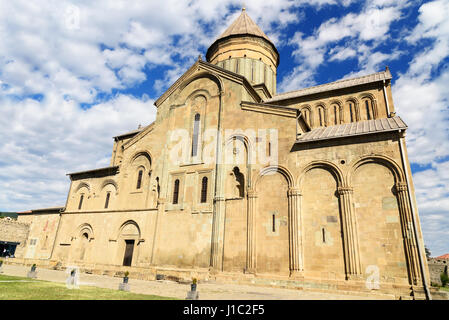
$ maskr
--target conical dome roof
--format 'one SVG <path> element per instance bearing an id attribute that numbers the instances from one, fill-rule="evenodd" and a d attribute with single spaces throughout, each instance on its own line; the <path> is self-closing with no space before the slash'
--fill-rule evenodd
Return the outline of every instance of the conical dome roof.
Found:
<path id="1" fill-rule="evenodd" d="M 257 36 L 263 38 L 268 41 L 272 44 L 271 40 L 268 37 L 251 18 L 247 15 L 245 8 L 243 8 L 241 14 L 216 40 L 220 40 L 229 36 L 242 35 L 252 35 Z"/>
<path id="2" fill-rule="evenodd" d="M 279 54 L 274 44 L 268 37 L 251 18 L 247 15 L 245 8 L 242 8 L 242 11 L 239 17 L 220 35 L 208 49 L 206 55 L 207 61 L 210 61 L 211 54 L 216 50 L 218 44 L 225 42 L 227 39 L 234 38 L 249 36 L 256 37 L 262 39 L 272 48 L 276 57 L 274 61 L 277 61 L 276 66 L 279 62 Z"/>

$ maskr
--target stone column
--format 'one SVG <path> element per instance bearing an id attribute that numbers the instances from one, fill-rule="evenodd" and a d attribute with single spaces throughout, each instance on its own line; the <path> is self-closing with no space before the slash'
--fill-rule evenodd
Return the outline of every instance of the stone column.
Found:
<path id="1" fill-rule="evenodd" d="M 222 271 L 223 261 L 224 238 L 225 202 L 225 197 L 214 197 L 214 212 L 212 224 L 212 231 L 211 254 L 211 261 L 210 263 L 213 271 Z"/>
<path id="2" fill-rule="evenodd" d="M 410 204 L 408 200 L 408 189 L 406 183 L 401 182 L 395 185 L 395 189 L 397 196 L 400 217 L 406 258 L 408 267 L 409 278 L 412 283 L 416 285 L 420 282 L 419 260 L 417 248 L 417 242 L 413 231 L 412 220 Z"/>
<path id="3" fill-rule="evenodd" d="M 337 192 L 339 196 L 339 201 L 341 216 L 341 224 L 343 235 L 343 242 L 345 266 L 346 279 L 357 278 L 362 274 L 359 251 L 358 241 L 358 237 L 355 213 L 353 209 L 353 188 L 346 186 L 337 187 Z"/>
<path id="4" fill-rule="evenodd" d="M 225 213 L 224 181 L 225 169 L 223 151 L 225 143 L 224 139 L 222 139 L 223 134 L 221 124 L 223 116 L 223 112 L 222 108 L 223 104 L 223 91 L 220 91 L 219 96 L 219 109 L 218 116 L 217 139 L 216 157 L 215 176 L 214 205 L 213 211 L 212 230 L 211 247 L 210 266 L 213 272 L 219 272 L 223 270 L 224 235 Z"/>
<path id="5" fill-rule="evenodd" d="M 247 195 L 248 199 L 247 204 L 248 208 L 247 209 L 247 251 L 246 268 L 245 273 L 255 273 L 256 269 L 256 223 L 255 219 L 256 215 L 256 207 L 257 195 L 254 190 L 248 190 Z"/>
<path id="6" fill-rule="evenodd" d="M 301 224 L 300 203 L 301 195 L 298 189 L 290 188 L 288 191 L 288 220 L 289 231 L 290 271 L 290 276 L 298 276 L 303 270 L 303 262 L 302 255 L 303 251 L 302 244 L 302 233 L 300 230 Z"/>

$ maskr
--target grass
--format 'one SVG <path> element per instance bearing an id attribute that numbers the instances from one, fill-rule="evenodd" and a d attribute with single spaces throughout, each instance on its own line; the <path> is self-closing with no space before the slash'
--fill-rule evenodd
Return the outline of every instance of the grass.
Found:
<path id="1" fill-rule="evenodd" d="M 443 291 L 449 292 L 449 287 L 440 287 L 439 289 Z"/>
<path id="2" fill-rule="evenodd" d="M 87 286 L 80 286 L 79 289 L 68 289 L 64 283 L 58 283 L 21 277 L 8 276 L 4 275 L 0 275 L 0 300 L 173 300 L 176 298 L 165 297 L 152 295 L 140 294 L 116 290 Z"/>

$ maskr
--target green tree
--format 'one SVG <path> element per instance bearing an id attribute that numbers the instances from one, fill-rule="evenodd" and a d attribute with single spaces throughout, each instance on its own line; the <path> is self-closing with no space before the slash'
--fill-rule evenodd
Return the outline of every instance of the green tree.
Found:
<path id="1" fill-rule="evenodd" d="M 431 256 L 431 251 L 427 248 L 429 247 L 425 246 L 425 250 L 426 258 L 430 258 Z"/>

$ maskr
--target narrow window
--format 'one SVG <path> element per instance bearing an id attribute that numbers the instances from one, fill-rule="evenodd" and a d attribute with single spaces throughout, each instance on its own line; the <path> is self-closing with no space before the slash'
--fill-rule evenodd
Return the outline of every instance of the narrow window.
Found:
<path id="1" fill-rule="evenodd" d="M 178 204 L 179 188 L 179 179 L 176 179 L 174 183 L 173 200 L 173 204 Z"/>
<path id="2" fill-rule="evenodd" d="M 268 156 L 271 156 L 271 142 L 268 142 L 268 151 L 267 149 L 268 153 L 267 151 Z"/>
<path id="3" fill-rule="evenodd" d="M 339 124 L 338 123 L 338 107 L 336 106 L 334 106 L 334 113 L 335 125 Z"/>
<path id="4" fill-rule="evenodd" d="M 307 122 L 307 125 L 308 123 L 310 127 L 310 111 L 306 109 L 304 113 L 306 122 Z"/>
<path id="5" fill-rule="evenodd" d="M 321 108 L 319 108 L 319 118 L 320 126 L 323 126 L 324 124 L 324 118 L 323 109 Z"/>
<path id="6" fill-rule="evenodd" d="M 79 202 L 78 210 L 80 210 L 82 207 L 83 200 L 84 196 L 84 194 L 81 194 Z"/>
<path id="7" fill-rule="evenodd" d="M 139 170 L 138 176 L 136 189 L 140 189 L 141 187 L 143 172 L 143 170 Z"/>
<path id="8" fill-rule="evenodd" d="M 354 122 L 353 110 L 353 106 L 352 103 L 349 103 L 350 115 L 350 121 L 353 122 Z"/>
<path id="9" fill-rule="evenodd" d="M 365 100 L 365 104 L 367 116 L 367 120 L 371 120 L 371 114 L 368 100 Z"/>
<path id="10" fill-rule="evenodd" d="M 239 73 L 239 59 L 236 59 L 236 65 L 235 72 L 238 73 Z"/>
<path id="11" fill-rule="evenodd" d="M 272 217 L 272 232 L 276 232 L 275 225 L 275 214 L 273 214 Z"/>
<path id="12" fill-rule="evenodd" d="M 103 208 L 107 209 L 109 204 L 110 196 L 110 192 L 109 192 L 106 194 L 105 207 Z"/>
<path id="13" fill-rule="evenodd" d="M 251 66 L 251 81 L 254 82 L 254 78 L 255 66 L 255 61 L 252 61 Z"/>
<path id="14" fill-rule="evenodd" d="M 200 118 L 200 114 L 196 114 L 194 120 L 193 134 L 192 147 L 192 151 L 191 153 L 192 157 L 198 156 L 197 155 L 198 146 L 199 130 Z"/>
<path id="15" fill-rule="evenodd" d="M 322 239 L 323 243 L 326 243 L 326 237 L 325 230 L 326 229 L 322 228 Z"/>
<path id="16" fill-rule="evenodd" d="M 207 195 L 208 179 L 207 177 L 203 177 L 202 179 L 201 194 L 201 203 L 206 203 L 207 201 Z"/>

